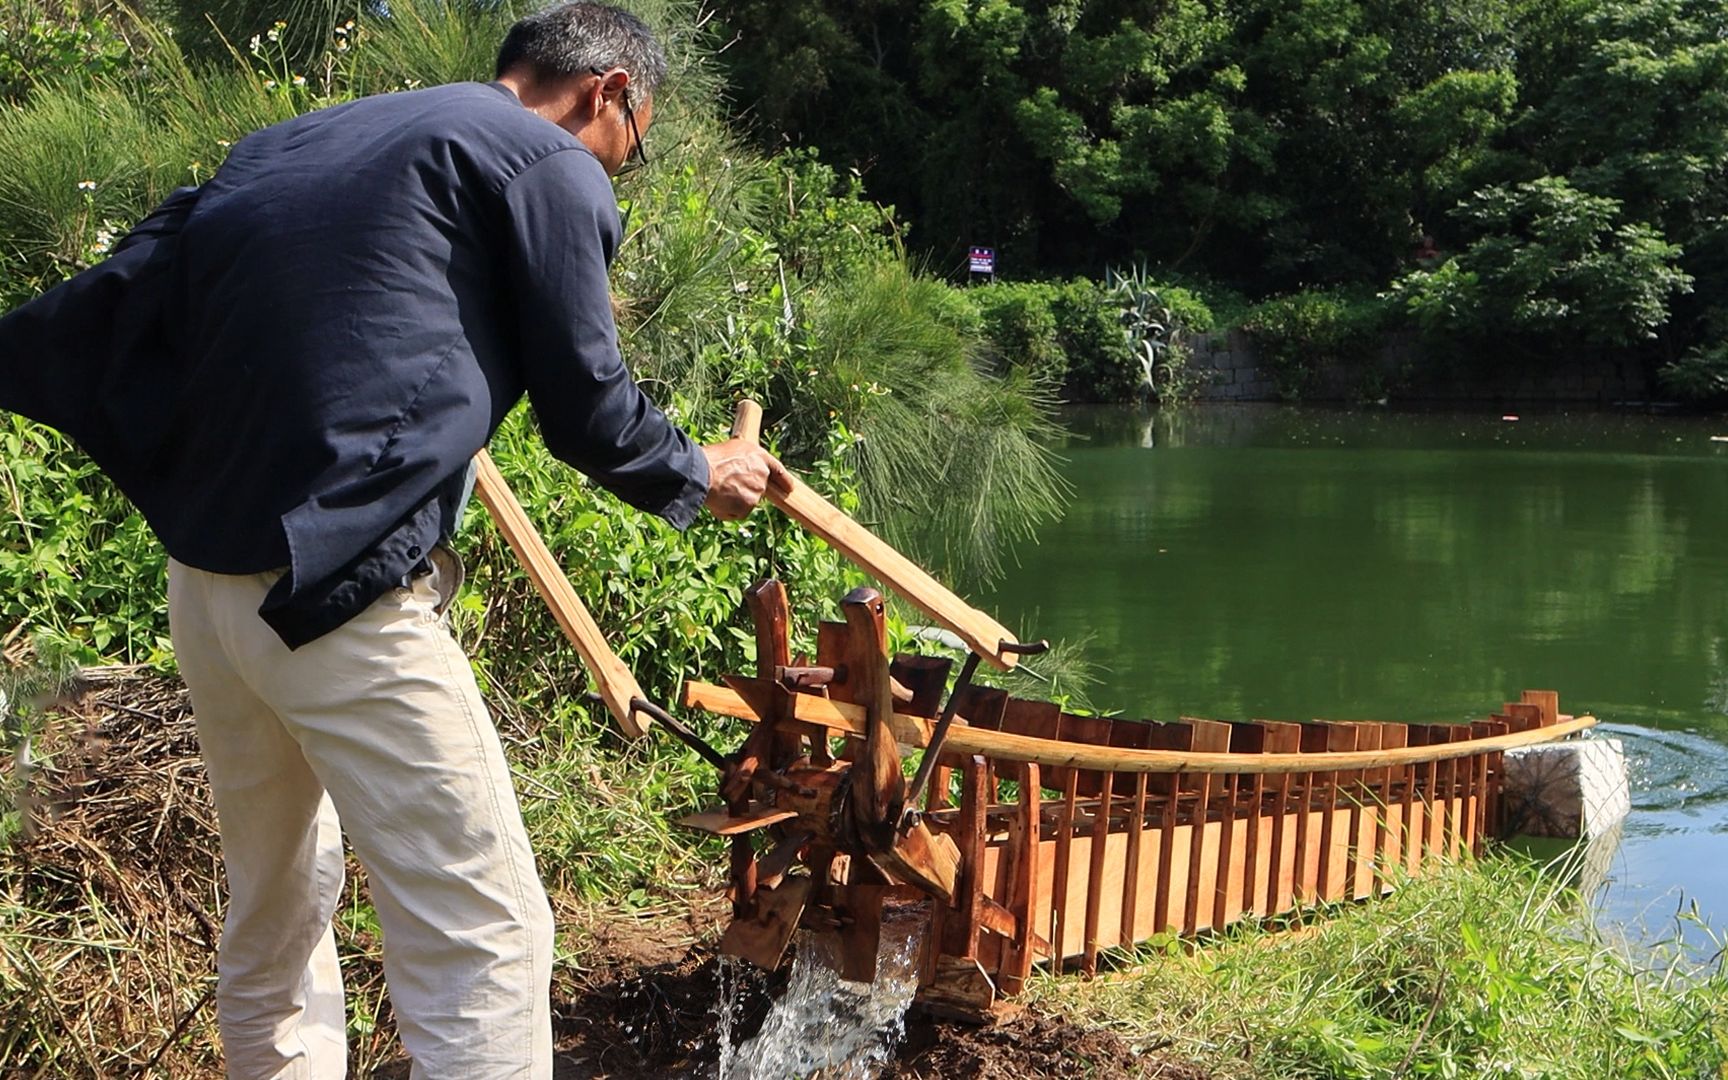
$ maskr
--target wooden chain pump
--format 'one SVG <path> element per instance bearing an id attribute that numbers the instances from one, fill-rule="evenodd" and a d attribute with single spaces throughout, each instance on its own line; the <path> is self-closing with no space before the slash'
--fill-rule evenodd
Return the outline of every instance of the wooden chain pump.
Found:
<path id="1" fill-rule="evenodd" d="M 680 823 L 729 839 L 732 916 L 720 949 L 768 968 L 778 967 L 799 927 L 838 933 L 844 978 L 872 979 L 885 907 L 916 903 L 929 913 L 918 999 L 929 1009 L 984 1020 L 1021 989 L 1036 963 L 1094 973 L 1102 953 L 1171 932 L 1192 935 L 1323 903 L 1372 897 L 1437 864 L 1472 856 L 1501 828 L 1501 755 L 1508 749 L 1559 739 L 1594 725 L 1594 718 L 1563 715 L 1552 691 L 1530 691 L 1485 719 L 1465 724 L 1184 720 L 1160 723 L 1077 715 L 973 681 L 981 661 L 1004 670 L 1044 644 L 1023 644 L 801 483 L 770 491 L 770 500 L 961 639 L 970 651 L 950 689 L 951 659 L 888 653 L 881 593 L 861 587 L 840 601 L 842 620 L 819 623 L 815 661 L 790 656 L 792 617 L 780 582 L 762 581 L 746 593 L 755 628 L 757 671 L 712 683 L 687 682 L 681 704 L 754 724 L 737 752 L 722 754 L 646 698 L 609 648 L 490 462 L 482 458 L 477 490 L 599 683 L 600 694 L 628 736 L 644 733 L 652 716 L 720 771 L 720 805 Z M 761 410 L 741 404 L 733 434 L 755 440 Z"/>

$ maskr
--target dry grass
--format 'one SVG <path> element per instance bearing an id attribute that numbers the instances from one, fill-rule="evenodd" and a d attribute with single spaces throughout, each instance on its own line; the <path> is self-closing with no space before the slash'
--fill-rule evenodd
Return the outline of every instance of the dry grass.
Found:
<path id="1" fill-rule="evenodd" d="M 91 672 L 43 715 L 31 740 L 33 764 L 11 755 L 3 785 L 15 799 L 16 840 L 0 856 L 0 1073 L 43 1076 L 190 1075 L 215 1071 L 213 1024 L 214 949 L 220 922 L 219 865 L 213 812 L 196 753 L 187 695 L 177 682 L 121 668 Z"/>
<path id="2" fill-rule="evenodd" d="M 179 680 L 136 667 L 88 668 L 35 713 L 28 760 L 14 753 L 0 760 L 0 792 L 9 793 L 11 844 L 0 829 L 0 1076 L 83 1077 L 164 1076 L 191 1079 L 222 1076 L 214 1009 L 215 953 L 224 906 L 217 825 L 197 748 L 188 694 Z M 351 861 L 337 926 L 349 1001 L 350 1068 L 363 1076 L 400 1057 L 382 978 L 381 943 L 360 868 Z"/>

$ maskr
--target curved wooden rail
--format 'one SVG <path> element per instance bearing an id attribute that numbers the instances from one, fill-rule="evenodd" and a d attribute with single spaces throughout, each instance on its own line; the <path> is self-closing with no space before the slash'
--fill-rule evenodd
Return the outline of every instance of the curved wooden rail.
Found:
<path id="1" fill-rule="evenodd" d="M 947 738 L 943 753 L 958 756 L 978 754 L 1002 760 L 1123 773 L 1284 774 L 1370 769 L 1442 761 L 1554 741 L 1595 726 L 1597 719 L 1589 715 L 1564 719 L 1552 725 L 1504 735 L 1432 745 L 1379 750 L 1318 752 L 1293 754 L 1243 754 L 1132 749 L 1052 740 L 955 724 Z M 865 733 L 863 708 L 807 694 L 793 694 L 794 718 L 860 737 Z M 724 687 L 690 681 L 685 687 L 684 706 L 755 722 L 759 718 L 740 694 Z M 932 725 L 929 720 L 896 714 L 893 719 L 896 736 L 906 745 L 925 746 Z"/>

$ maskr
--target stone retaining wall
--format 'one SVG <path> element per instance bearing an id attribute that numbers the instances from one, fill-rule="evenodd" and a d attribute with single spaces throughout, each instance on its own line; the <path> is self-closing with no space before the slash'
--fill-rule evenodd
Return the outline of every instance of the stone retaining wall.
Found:
<path id="1" fill-rule="evenodd" d="M 1362 401 L 1386 397 L 1408 401 L 1507 402 L 1548 402 L 1604 405 L 1648 400 L 1652 389 L 1640 363 L 1603 354 L 1576 358 L 1564 370 L 1545 374 L 1466 371 L 1427 361 L 1414 334 L 1389 336 L 1371 363 L 1360 366 L 1323 361 L 1301 396 L 1308 401 Z M 1269 365 L 1262 365 L 1251 338 L 1238 329 L 1196 336 L 1189 341 L 1192 366 L 1204 379 L 1198 400 L 1237 402 L 1282 400 L 1281 386 Z"/>

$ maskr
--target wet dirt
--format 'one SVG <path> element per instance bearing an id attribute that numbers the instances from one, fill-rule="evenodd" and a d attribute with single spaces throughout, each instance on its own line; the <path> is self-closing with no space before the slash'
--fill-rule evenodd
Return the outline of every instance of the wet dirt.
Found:
<path id="1" fill-rule="evenodd" d="M 640 938 L 611 971 L 594 970 L 585 984 L 555 995 L 555 1022 L 558 1045 L 556 1076 L 561 1080 L 615 1077 L 707 1078 L 713 1076 L 720 1050 L 717 1041 L 720 961 L 707 944 L 688 946 L 677 957 L 645 958 Z M 1172 1080 L 1206 1080 L 1212 1075 L 1202 1067 L 1154 1053 L 1140 1054 L 1115 1033 L 1028 1011 L 993 1026 L 980 1027 L 938 1020 L 913 1010 L 904 1039 L 882 1080 L 1015 1080 L 1084 1077 Z M 740 1041 L 756 1033 L 784 980 L 784 974 L 769 975 L 746 964 L 731 969 L 742 984 L 732 1036 Z M 677 953 L 677 946 L 666 945 L 663 953 Z"/>

